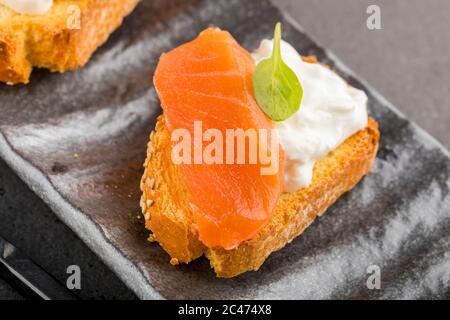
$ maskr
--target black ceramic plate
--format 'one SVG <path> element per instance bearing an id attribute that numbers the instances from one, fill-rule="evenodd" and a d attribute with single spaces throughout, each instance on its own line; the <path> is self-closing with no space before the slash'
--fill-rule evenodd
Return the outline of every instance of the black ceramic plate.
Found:
<path id="1" fill-rule="evenodd" d="M 208 0 L 202 1 L 151 1 L 145 0 L 83 69 L 62 75 L 41 71 L 35 72 L 28 86 L 0 87 L 0 155 L 51 207 L 60 218 L 69 225 L 141 298 L 438 298 L 450 297 L 450 194 L 450 154 L 432 138 L 402 116 L 387 102 L 355 77 L 331 55 L 318 46 L 302 31 L 267 1 Z M 160 111 L 159 104 L 152 85 L 153 70 L 161 53 L 195 37 L 206 26 L 215 25 L 230 31 L 244 47 L 251 50 L 258 46 L 260 40 L 271 36 L 274 24 L 280 20 L 284 21 L 284 37 L 304 55 L 317 55 L 319 60 L 332 66 L 353 85 L 366 90 L 370 99 L 370 112 L 381 124 L 381 145 L 373 172 L 355 189 L 344 196 L 302 235 L 282 250 L 270 256 L 260 270 L 227 280 L 215 278 L 206 260 L 202 259 L 187 266 L 173 267 L 168 263 L 169 257 L 157 244 L 148 244 L 139 207 L 139 184 L 148 136 Z M 369 290 L 366 285 L 367 267 L 377 264 L 381 271 L 381 290 Z"/>

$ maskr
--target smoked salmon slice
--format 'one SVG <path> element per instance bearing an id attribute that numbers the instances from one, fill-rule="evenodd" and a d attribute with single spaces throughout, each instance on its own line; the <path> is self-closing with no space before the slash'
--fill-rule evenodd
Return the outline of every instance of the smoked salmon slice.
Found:
<path id="1" fill-rule="evenodd" d="M 202 132 L 212 129 L 222 134 L 223 154 L 226 154 L 227 129 L 253 129 L 258 133 L 262 129 L 270 134 L 274 135 L 272 122 L 262 113 L 253 96 L 252 77 L 256 65 L 248 52 L 239 45 L 229 33 L 216 28 L 209 28 L 202 32 L 196 39 L 162 55 L 154 75 L 154 84 L 160 99 L 168 129 L 172 134 L 178 129 L 187 130 L 193 138 L 191 142 L 193 155 L 196 151 L 204 152 L 210 142 L 206 143 L 195 139 L 195 123 L 201 123 Z M 277 169 L 273 174 L 263 175 L 261 169 L 268 166 L 258 157 L 256 162 L 250 163 L 249 154 L 254 151 L 249 142 L 245 144 L 247 154 L 245 163 L 237 163 L 237 153 L 231 161 L 216 161 L 212 164 L 205 161 L 180 164 L 187 193 L 187 198 L 192 209 L 193 220 L 198 229 L 200 240 L 208 247 L 231 249 L 237 247 L 240 243 L 253 237 L 265 226 L 272 214 L 277 201 L 282 191 L 283 175 L 283 152 L 277 141 L 279 153 L 271 153 L 273 140 L 257 137 L 258 148 L 277 158 Z M 215 136 L 214 142 L 218 143 L 219 138 Z"/>

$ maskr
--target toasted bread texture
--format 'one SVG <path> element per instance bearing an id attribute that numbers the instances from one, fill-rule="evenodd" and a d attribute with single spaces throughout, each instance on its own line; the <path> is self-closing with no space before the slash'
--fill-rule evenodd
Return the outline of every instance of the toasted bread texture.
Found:
<path id="1" fill-rule="evenodd" d="M 158 242 L 171 257 L 171 264 L 187 263 L 203 255 L 207 256 L 218 277 L 232 277 L 251 270 L 257 270 L 271 253 L 282 248 L 300 234 L 319 216 L 343 194 L 353 188 L 371 169 L 378 149 L 379 135 L 378 124 L 370 117 L 367 127 L 350 137 L 336 149 L 315 164 L 312 183 L 309 187 L 290 193 L 285 192 L 280 197 L 270 222 L 253 238 L 240 244 L 237 248 L 230 250 L 218 248 L 207 248 L 199 241 L 197 231 L 192 221 L 192 214 L 186 199 L 186 192 L 180 169 L 171 161 L 171 144 L 170 133 L 165 124 L 163 115 L 157 121 L 155 130 L 151 134 L 144 166 L 145 170 L 141 183 L 142 196 L 141 205 L 147 228 L 153 232 L 149 240 Z"/>
<path id="2" fill-rule="evenodd" d="M 52 9 L 47 13 L 40 15 L 31 15 L 19 14 L 5 6 L 0 4 L 0 82 L 5 82 L 9 84 L 28 83 L 31 72 L 33 67 L 46 68 L 56 72 L 62 72 L 75 69 L 83 65 L 88 61 L 95 50 L 104 43 L 112 32 L 121 25 L 123 18 L 131 12 L 140 0 L 55 0 Z"/>

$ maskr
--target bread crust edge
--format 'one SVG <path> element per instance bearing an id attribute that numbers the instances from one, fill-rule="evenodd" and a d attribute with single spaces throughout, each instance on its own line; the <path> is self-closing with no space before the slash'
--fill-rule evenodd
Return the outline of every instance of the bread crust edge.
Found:
<path id="1" fill-rule="evenodd" d="M 67 21 L 71 12 L 64 12 L 63 18 L 52 11 L 42 16 L 30 16 L 15 14 L 14 19 L 10 18 L 11 22 L 0 25 L 0 81 L 12 85 L 21 83 L 28 84 L 33 67 L 46 68 L 53 72 L 63 72 L 77 69 L 87 63 L 96 49 L 105 43 L 111 33 L 121 25 L 124 19 L 136 6 L 140 0 L 122 0 L 111 2 L 99 0 L 87 0 L 79 3 L 81 24 L 80 29 L 69 28 Z M 59 7 L 51 10 L 63 10 Z M 71 2 L 63 5 L 69 6 Z"/>
<path id="2" fill-rule="evenodd" d="M 292 193 L 283 193 L 280 197 L 271 220 L 254 238 L 244 242 L 232 251 L 219 248 L 206 248 L 198 239 L 198 234 L 192 222 L 192 216 L 186 198 L 180 170 L 172 163 L 170 155 L 171 149 L 170 134 L 164 122 L 164 116 L 159 116 L 155 130 L 151 135 L 145 163 L 145 171 L 141 181 L 142 196 L 141 205 L 147 228 L 153 232 L 149 240 L 158 242 L 171 257 L 171 264 L 188 263 L 204 254 L 209 260 L 218 277 L 230 278 L 245 272 L 258 270 L 265 260 L 271 253 L 280 249 L 297 237 L 319 216 L 345 193 L 353 188 L 371 170 L 378 150 L 379 138 L 378 124 L 373 118 L 369 118 L 368 126 L 348 139 L 326 157 L 315 164 L 312 184 L 308 187 Z"/>

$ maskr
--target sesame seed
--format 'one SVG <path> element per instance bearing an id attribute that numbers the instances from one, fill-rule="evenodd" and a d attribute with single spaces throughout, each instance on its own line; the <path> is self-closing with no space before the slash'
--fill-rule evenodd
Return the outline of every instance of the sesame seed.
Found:
<path id="1" fill-rule="evenodd" d="M 147 200 L 146 205 L 149 207 L 153 205 L 154 201 L 152 200 Z"/>
<path id="2" fill-rule="evenodd" d="M 156 240 L 156 239 L 155 235 L 151 234 L 151 236 L 150 234 L 147 240 L 150 242 L 155 242 Z"/>
<path id="3" fill-rule="evenodd" d="M 155 184 L 155 180 L 150 178 L 148 178 L 147 177 L 146 182 L 149 188 L 150 187 L 152 190 Z"/>
<path id="4" fill-rule="evenodd" d="M 179 262 L 177 258 L 173 258 L 170 260 L 170 264 L 174 266 L 179 264 Z"/>
<path id="5" fill-rule="evenodd" d="M 142 196 L 140 200 L 140 204 L 142 211 L 143 214 L 145 214 L 146 210 L 146 205 L 144 201 L 144 197 Z"/>
<path id="6" fill-rule="evenodd" d="M 145 219 L 146 221 L 150 220 L 151 216 L 151 213 L 150 212 L 146 212 L 145 215 Z"/>

